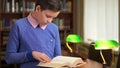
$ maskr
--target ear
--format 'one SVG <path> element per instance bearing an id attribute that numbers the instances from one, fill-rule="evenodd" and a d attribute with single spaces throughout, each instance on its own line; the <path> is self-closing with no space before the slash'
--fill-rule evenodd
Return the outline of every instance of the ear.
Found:
<path id="1" fill-rule="evenodd" d="M 41 9 L 40 5 L 37 5 L 35 9 L 36 13 L 37 12 L 41 11 Z"/>

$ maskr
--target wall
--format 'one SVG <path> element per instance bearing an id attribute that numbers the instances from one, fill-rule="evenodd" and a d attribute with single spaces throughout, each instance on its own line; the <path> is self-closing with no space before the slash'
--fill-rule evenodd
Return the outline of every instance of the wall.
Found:
<path id="1" fill-rule="evenodd" d="M 88 39 L 98 40 L 99 39 L 113 39 L 118 41 L 118 37 L 119 39 L 118 34 L 118 0 L 84 0 L 84 37 L 85 41 L 88 41 Z"/>

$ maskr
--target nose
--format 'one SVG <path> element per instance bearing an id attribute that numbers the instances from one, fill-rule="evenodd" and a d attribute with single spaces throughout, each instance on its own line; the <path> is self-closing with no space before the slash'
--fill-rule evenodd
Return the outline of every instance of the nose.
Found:
<path id="1" fill-rule="evenodd" d="M 52 22 L 53 18 L 49 18 L 48 21 L 48 22 Z"/>

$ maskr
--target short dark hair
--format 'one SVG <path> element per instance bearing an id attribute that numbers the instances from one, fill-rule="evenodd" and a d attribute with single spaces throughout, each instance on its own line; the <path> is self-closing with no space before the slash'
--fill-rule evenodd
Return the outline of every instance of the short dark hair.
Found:
<path id="1" fill-rule="evenodd" d="M 50 10 L 55 11 L 60 11 L 61 9 L 61 4 L 60 0 L 36 0 L 36 3 L 35 8 L 38 4 L 39 6 L 40 4 L 41 10 L 48 10 L 46 9 Z"/>

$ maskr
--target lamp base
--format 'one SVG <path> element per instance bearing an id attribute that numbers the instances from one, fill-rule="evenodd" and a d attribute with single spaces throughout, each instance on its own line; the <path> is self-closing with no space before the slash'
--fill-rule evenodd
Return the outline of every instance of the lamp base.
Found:
<path id="1" fill-rule="evenodd" d="M 107 68 L 107 65 L 105 64 L 103 64 L 103 68 Z"/>
<path id="2" fill-rule="evenodd" d="M 72 53 L 70 53 L 70 56 L 74 56 L 74 54 Z"/>

